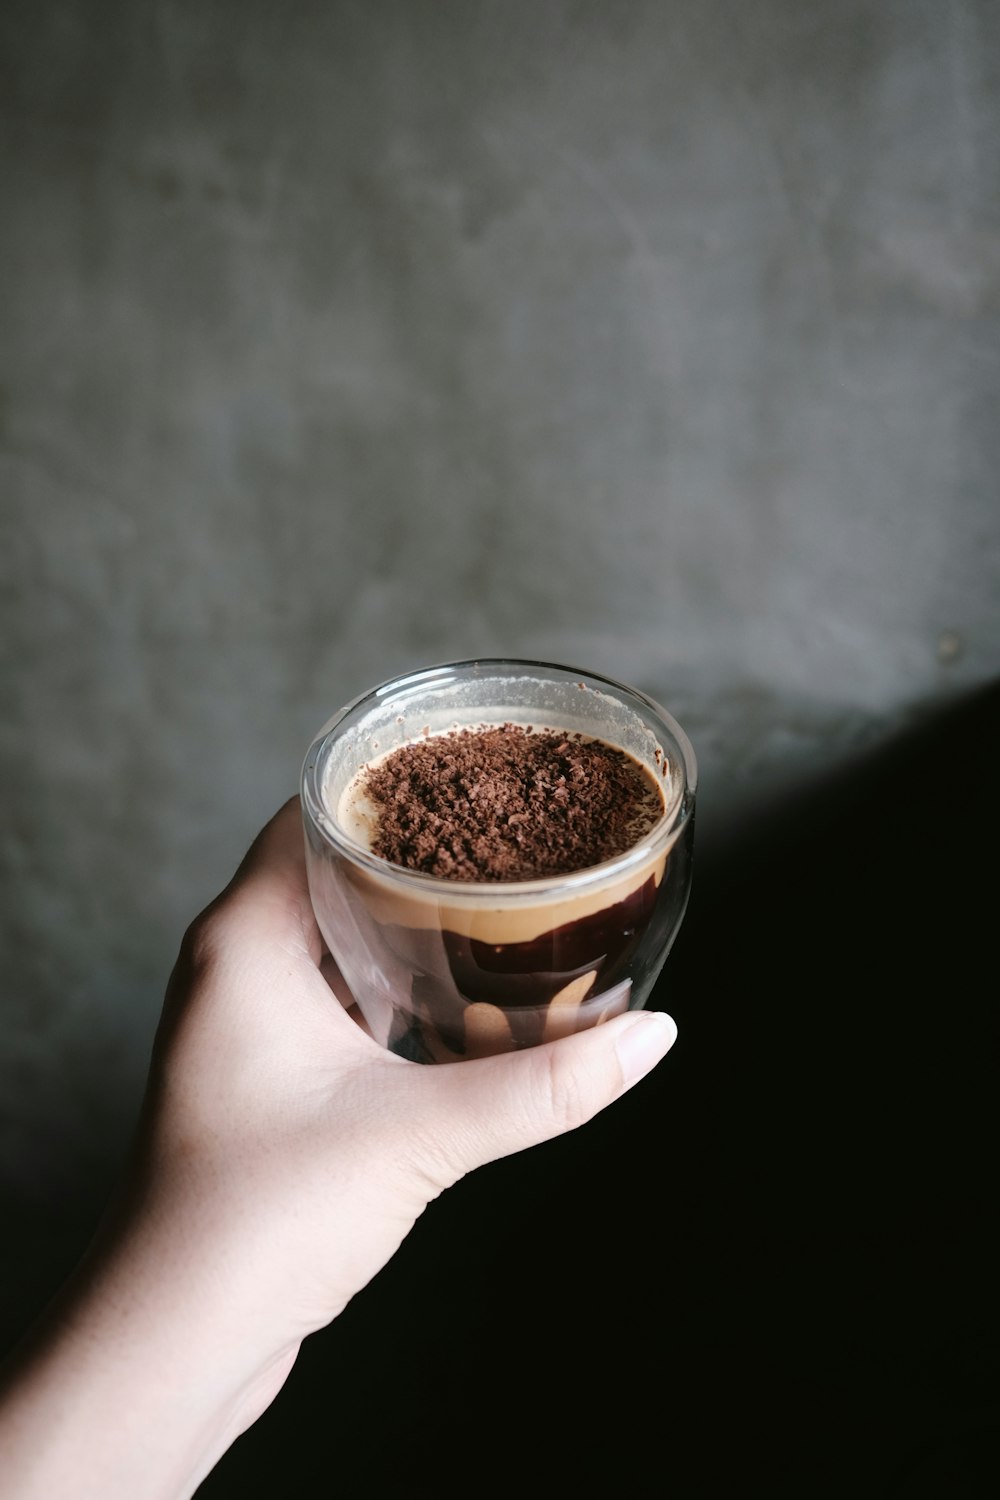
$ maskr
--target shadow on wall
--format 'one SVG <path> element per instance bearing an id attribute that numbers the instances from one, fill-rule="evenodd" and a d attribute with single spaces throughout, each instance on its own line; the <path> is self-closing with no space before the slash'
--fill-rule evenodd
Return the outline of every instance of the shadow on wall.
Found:
<path id="1" fill-rule="evenodd" d="M 781 756 L 770 756 L 759 798 L 750 793 L 747 778 L 713 825 L 713 874 L 732 880 L 752 865 L 756 849 L 780 845 L 797 835 L 804 839 L 833 838 L 864 846 L 867 832 L 856 823 L 856 808 L 875 802 L 875 788 L 881 788 L 886 810 L 872 810 L 878 823 L 886 816 L 905 818 L 909 829 L 933 842 L 941 828 L 961 821 L 960 840 L 988 827 L 997 810 L 996 793 L 988 784 L 986 759 L 1000 719 L 1000 687 L 995 682 L 944 703 L 934 697 L 912 706 L 903 719 L 881 720 L 860 713 L 827 720 L 829 736 L 836 739 L 836 753 L 824 763 L 816 736 L 821 719 L 809 721 L 811 754 L 782 763 Z M 973 786 L 979 805 L 968 805 Z M 893 790 L 893 777 L 900 775 L 899 790 Z"/>
<path id="2" fill-rule="evenodd" d="M 432 1465 L 435 1493 L 456 1494 L 483 1458 L 483 1423 L 497 1486 L 523 1483 L 522 1422 L 533 1430 L 532 1478 L 556 1492 L 645 1494 L 651 1470 L 685 1497 L 756 1493 L 823 1500 L 854 1496 L 981 1497 L 1000 1488 L 1000 1287 L 1000 1225 L 995 1188 L 997 1013 L 994 974 L 995 884 L 981 856 L 1000 839 L 1000 686 L 996 684 L 747 826 L 723 857 L 698 865 L 689 913 L 654 997 L 679 1020 L 679 1043 L 657 1072 L 584 1130 L 474 1174 L 431 1208 L 390 1266 L 331 1329 L 307 1342 L 286 1393 L 203 1486 L 206 1500 L 289 1481 L 289 1467 L 330 1464 L 330 1423 L 352 1441 L 335 1445 L 338 1483 L 392 1491 Z"/>

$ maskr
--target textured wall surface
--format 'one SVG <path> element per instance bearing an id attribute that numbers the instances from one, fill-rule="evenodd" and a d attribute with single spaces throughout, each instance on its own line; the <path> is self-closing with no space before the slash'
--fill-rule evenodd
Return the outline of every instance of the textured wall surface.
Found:
<path id="1" fill-rule="evenodd" d="M 2 521 L 3 1018 L 1 1171 L 14 1192 L 52 1196 L 103 1171 L 133 1111 L 166 973 L 183 925 L 220 886 L 264 817 L 293 789 L 305 744 L 337 705 L 390 674 L 455 657 L 518 654 L 568 661 L 633 681 L 675 709 L 701 753 L 703 857 L 746 808 L 855 756 L 916 716 L 996 677 L 1000 660 L 998 509 L 1000 357 L 1000 9 L 989 0 L 670 0 L 513 0 L 289 0 L 7 0 L 0 12 L 0 474 Z"/>

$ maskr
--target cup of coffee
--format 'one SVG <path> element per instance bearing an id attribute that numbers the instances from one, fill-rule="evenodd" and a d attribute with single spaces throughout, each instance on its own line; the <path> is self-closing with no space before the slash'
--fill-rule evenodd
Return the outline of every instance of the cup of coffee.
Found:
<path id="1" fill-rule="evenodd" d="M 304 761 L 301 790 L 310 894 L 321 932 L 374 1038 L 396 1054 L 421 1063 L 454 1062 L 537 1045 L 645 1005 L 684 916 L 690 887 L 697 766 L 689 738 L 671 715 L 640 691 L 595 674 L 555 664 L 495 659 L 442 665 L 385 682 L 341 709 L 317 735 Z"/>

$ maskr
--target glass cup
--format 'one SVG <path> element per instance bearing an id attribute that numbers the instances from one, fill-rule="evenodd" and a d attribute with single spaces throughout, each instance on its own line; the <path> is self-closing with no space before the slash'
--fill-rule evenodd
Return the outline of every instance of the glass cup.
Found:
<path id="1" fill-rule="evenodd" d="M 304 762 L 301 790 L 310 894 L 320 930 L 374 1038 L 396 1054 L 423 1063 L 459 1061 L 536 1045 L 644 1006 L 684 917 L 690 885 L 697 768 L 693 749 L 681 726 L 663 709 L 639 691 L 590 672 L 553 664 L 498 659 L 447 664 L 388 681 L 342 708 L 317 735 Z M 362 767 L 416 737 L 488 724 L 530 725 L 603 740 L 626 752 L 649 772 L 662 792 L 663 814 L 640 840 L 617 857 L 569 873 L 534 880 L 455 882 L 397 866 L 376 855 L 353 835 L 341 810 L 346 792 Z"/>

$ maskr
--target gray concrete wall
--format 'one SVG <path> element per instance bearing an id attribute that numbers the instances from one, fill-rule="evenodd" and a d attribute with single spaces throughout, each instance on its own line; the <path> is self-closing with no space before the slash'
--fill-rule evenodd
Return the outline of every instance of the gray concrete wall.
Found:
<path id="1" fill-rule="evenodd" d="M 45 1200 L 103 1173 L 132 1115 L 167 970 L 184 923 L 220 886 L 261 821 L 292 790 L 308 738 L 337 705 L 392 673 L 460 656 L 522 654 L 589 666 L 639 684 L 675 709 L 702 756 L 702 859 L 746 809 L 879 741 L 911 718 L 997 676 L 1000 652 L 997 395 L 1000 391 L 1000 9 L 990 0 L 409 0 L 7 0 L 0 12 L 0 491 L 3 522 L 3 946 L 0 1172 L 13 1189 Z"/>

